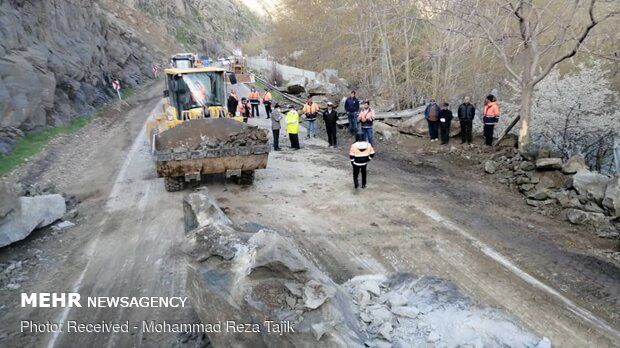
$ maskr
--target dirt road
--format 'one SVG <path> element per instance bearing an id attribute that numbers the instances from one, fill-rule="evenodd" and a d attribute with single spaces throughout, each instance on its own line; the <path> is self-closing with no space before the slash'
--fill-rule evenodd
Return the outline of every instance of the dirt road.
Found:
<path id="1" fill-rule="evenodd" d="M 536 334 L 549 337 L 556 347 L 620 346 L 620 273 L 617 266 L 589 253 L 590 240 L 581 233 L 567 233 L 567 225 L 532 213 L 518 197 L 451 163 L 441 156 L 413 151 L 416 143 L 399 137 L 399 143 L 379 144 L 377 159 L 370 164 L 368 189 L 354 191 L 346 151 L 350 139 L 340 139 L 340 148 L 330 150 L 322 139 L 307 139 L 301 134 L 301 151 L 271 152 L 268 169 L 257 172 L 255 185 L 244 188 L 216 177 L 207 186 L 233 220 L 269 226 L 297 240 L 305 254 L 339 283 L 359 274 L 403 271 L 441 276 L 450 279 L 476 300 L 503 308 Z M 58 189 L 80 197 L 78 227 L 47 239 L 39 232 L 13 247 L 0 250 L 0 260 L 39 258 L 19 291 L 0 291 L 0 346 L 188 346 L 202 343 L 176 334 L 115 335 L 77 334 L 19 334 L 19 320 L 77 320 L 89 322 L 120 320 L 138 321 L 152 319 L 189 322 L 197 319 L 192 309 L 52 308 L 29 309 L 19 307 L 19 292 L 79 292 L 84 296 L 185 296 L 183 259 L 179 249 L 183 236 L 182 199 L 185 193 L 165 193 L 162 180 L 155 177 L 143 126 L 146 117 L 158 107 L 159 85 L 133 97 L 122 112 L 111 112 L 70 139 L 54 144 L 22 174 L 23 180 L 40 181 L 55 180 Z M 269 124 L 264 118 L 249 121 L 265 127 Z M 67 155 L 74 153 L 84 157 L 79 160 Z M 241 96 L 248 90 L 238 85 Z"/>

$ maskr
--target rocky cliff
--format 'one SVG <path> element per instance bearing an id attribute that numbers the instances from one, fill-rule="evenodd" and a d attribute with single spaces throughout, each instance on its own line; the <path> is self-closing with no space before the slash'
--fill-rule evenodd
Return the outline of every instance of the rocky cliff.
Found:
<path id="1" fill-rule="evenodd" d="M 205 0 L 148 1 L 144 0 L 115 1 L 69 0 L 44 1 L 30 0 L 1 0 L 0 5 L 0 153 L 7 153 L 22 130 L 27 131 L 43 127 L 64 124 L 77 115 L 89 114 L 97 106 L 113 97 L 111 80 L 119 79 L 124 87 L 135 86 L 150 78 L 153 63 L 163 64 L 166 56 L 181 49 L 201 52 L 206 47 L 218 47 L 221 51 L 234 45 L 234 40 L 243 40 L 252 33 L 252 16 L 246 8 L 232 0 L 219 1 Z"/>

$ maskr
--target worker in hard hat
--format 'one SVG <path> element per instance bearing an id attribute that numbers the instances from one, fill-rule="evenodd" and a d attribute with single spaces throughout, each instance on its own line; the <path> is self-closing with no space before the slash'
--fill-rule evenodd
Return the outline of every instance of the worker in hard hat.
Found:
<path id="1" fill-rule="evenodd" d="M 299 130 L 299 123 L 300 117 L 293 104 L 288 106 L 289 111 L 285 114 L 285 119 L 287 126 L 287 133 L 288 133 L 292 149 L 296 150 L 300 149 L 298 134 Z"/>

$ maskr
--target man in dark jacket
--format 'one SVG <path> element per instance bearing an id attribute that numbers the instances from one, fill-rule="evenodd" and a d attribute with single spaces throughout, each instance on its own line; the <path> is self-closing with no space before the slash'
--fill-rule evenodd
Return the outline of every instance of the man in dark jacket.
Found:
<path id="1" fill-rule="evenodd" d="M 227 108 L 229 115 L 229 117 L 235 117 L 237 111 L 238 105 L 239 104 L 238 97 L 235 90 L 233 88 L 227 100 Z"/>
<path id="2" fill-rule="evenodd" d="M 351 95 L 346 99 L 344 108 L 347 113 L 349 125 L 348 126 L 349 132 L 353 135 L 357 134 L 357 129 L 358 115 L 357 115 L 360 109 L 360 105 L 359 101 L 356 97 L 356 92 L 351 90 Z"/>
<path id="3" fill-rule="evenodd" d="M 439 115 L 439 125 L 441 144 L 446 146 L 449 142 L 449 138 L 450 128 L 453 117 L 452 111 L 449 108 L 449 104 L 445 101 L 442 105 Z"/>
<path id="4" fill-rule="evenodd" d="M 471 144 L 472 140 L 472 124 L 475 117 L 475 108 L 470 102 L 470 97 L 465 97 L 462 104 L 458 107 L 458 116 L 460 124 L 462 144 L 466 143 Z"/>
<path id="5" fill-rule="evenodd" d="M 326 132 L 328 137 L 329 147 L 337 147 L 337 140 L 336 136 L 337 132 L 337 126 L 338 116 L 336 111 L 333 107 L 333 103 L 328 101 L 327 105 L 327 109 L 323 113 L 323 118 L 325 122 Z"/>
<path id="6" fill-rule="evenodd" d="M 428 123 L 429 134 L 431 141 L 438 141 L 439 115 L 440 109 L 434 98 L 429 101 L 430 102 L 425 109 L 424 114 L 426 119 Z"/>

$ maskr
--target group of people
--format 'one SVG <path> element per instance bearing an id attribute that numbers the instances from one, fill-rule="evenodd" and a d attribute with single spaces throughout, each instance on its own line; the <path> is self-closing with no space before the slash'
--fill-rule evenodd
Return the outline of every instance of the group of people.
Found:
<path id="1" fill-rule="evenodd" d="M 445 101 L 440 107 L 434 99 L 431 99 L 423 112 L 428 124 L 429 135 L 432 143 L 441 140 L 441 144 L 448 144 L 450 135 L 450 128 L 453 117 L 452 111 L 449 108 L 449 104 Z M 500 118 L 499 106 L 494 95 L 491 94 L 486 97 L 484 106 L 482 111 L 484 127 L 483 132 L 486 145 L 491 146 L 493 143 L 494 127 Z M 461 144 L 472 144 L 472 134 L 473 122 L 476 112 L 476 108 L 470 101 L 470 97 L 465 97 L 462 104 L 458 108 L 457 114 L 461 130 Z"/>
<path id="2" fill-rule="evenodd" d="M 359 177 L 361 173 L 361 189 L 366 188 L 367 180 L 367 163 L 375 156 L 375 151 L 372 145 L 373 135 L 372 128 L 375 115 L 368 101 L 364 101 L 360 112 L 360 103 L 355 97 L 354 90 L 345 103 L 345 109 L 349 103 L 348 112 L 355 115 L 349 125 L 350 129 L 355 129 L 353 133 L 357 140 L 350 146 L 349 155 L 353 173 L 353 179 L 355 190 L 360 187 Z M 299 138 L 299 125 L 302 118 L 294 105 L 287 105 L 288 110 L 284 114 L 280 105 L 276 103 L 272 115 L 272 127 L 274 148 L 275 152 L 280 150 L 279 140 L 281 127 L 281 121 L 284 117 L 287 132 L 292 149 L 296 150 L 300 149 Z M 328 102 L 322 116 L 325 126 L 329 147 L 333 148 L 337 147 L 337 127 L 338 115 L 333 103 Z M 307 138 L 316 137 L 316 123 L 320 115 L 319 105 L 309 97 L 300 111 L 307 122 Z M 361 132 L 357 133 L 358 122 L 360 126 Z"/>
<path id="3" fill-rule="evenodd" d="M 237 114 L 243 118 L 243 121 L 247 123 L 249 118 L 260 117 L 259 105 L 262 103 L 265 108 L 267 119 L 271 118 L 272 110 L 272 97 L 270 92 L 266 87 L 262 96 L 260 94 L 254 87 L 252 87 L 247 97 L 242 97 L 240 101 L 237 94 L 233 88 L 231 91 L 227 100 L 227 105 L 228 117 L 235 117 Z"/>

